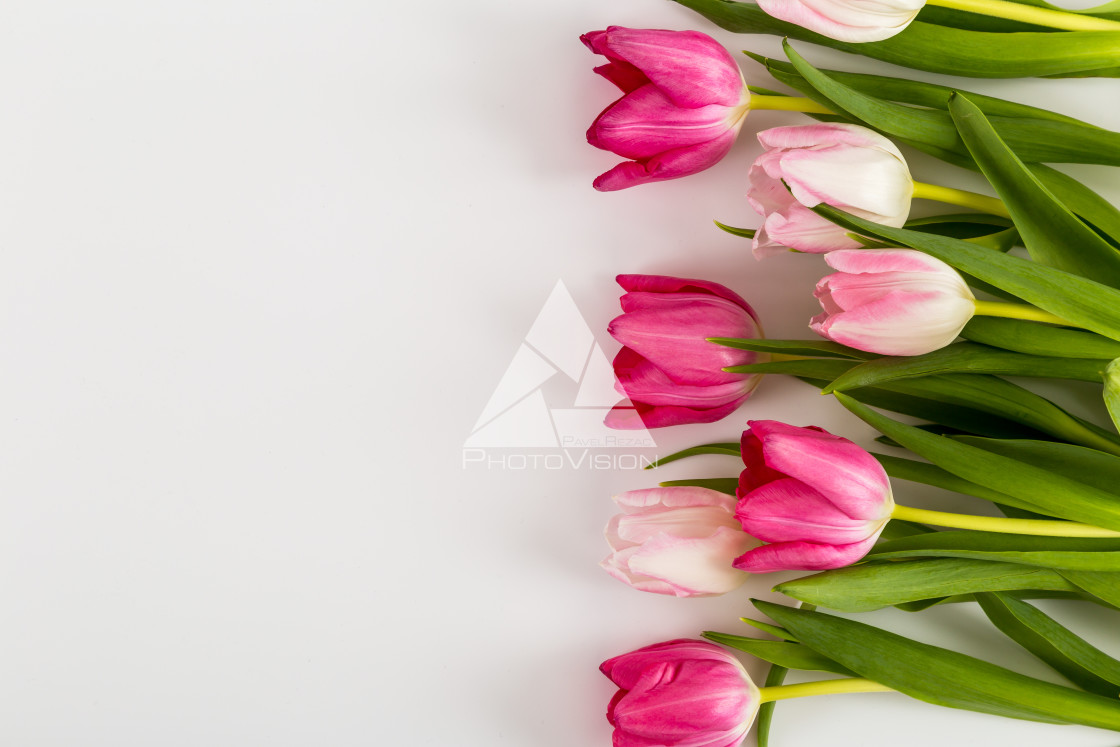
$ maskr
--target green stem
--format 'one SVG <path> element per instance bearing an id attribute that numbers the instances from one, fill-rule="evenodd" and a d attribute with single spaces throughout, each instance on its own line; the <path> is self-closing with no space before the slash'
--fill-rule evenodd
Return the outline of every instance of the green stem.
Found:
<path id="1" fill-rule="evenodd" d="M 1001 302 L 981 301 L 975 301 L 975 315 L 999 317 L 1039 322 L 1068 326 L 1076 326 L 1061 318 L 1030 305 Z"/>
<path id="2" fill-rule="evenodd" d="M 912 197 L 916 199 L 927 199 L 971 208 L 982 212 L 1006 217 L 1010 217 L 1008 210 L 1002 201 L 997 198 L 973 192 L 937 185 L 913 181 L 914 190 Z"/>
<path id="3" fill-rule="evenodd" d="M 874 681 L 861 678 L 841 678 L 806 683 L 760 688 L 761 702 L 765 703 L 779 700 L 816 695 L 870 692 L 893 692 L 893 689 Z"/>
<path id="4" fill-rule="evenodd" d="M 1001 533 L 1041 536 L 1086 538 L 1120 538 L 1120 532 L 1086 524 L 1066 521 L 1021 519 L 967 515 L 920 509 L 896 504 L 890 518 L 949 528 Z"/>
<path id="5" fill-rule="evenodd" d="M 835 114 L 834 111 L 808 98 L 788 96 L 773 96 L 750 94 L 749 110 L 773 110 L 825 114 Z"/>
<path id="6" fill-rule="evenodd" d="M 993 16 L 1058 29 L 1074 31 L 1120 31 L 1120 22 L 1069 12 L 1025 5 L 1005 0 L 927 0 L 927 4 L 983 15 Z"/>

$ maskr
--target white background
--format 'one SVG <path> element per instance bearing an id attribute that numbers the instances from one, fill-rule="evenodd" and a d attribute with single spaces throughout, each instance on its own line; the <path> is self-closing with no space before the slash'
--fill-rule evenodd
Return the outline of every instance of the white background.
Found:
<path id="1" fill-rule="evenodd" d="M 808 121 L 795 114 L 751 113 L 737 149 L 715 169 L 688 179 L 609 194 L 593 192 L 590 180 L 618 160 L 585 144 L 584 129 L 616 95 L 577 36 L 609 24 L 706 30 L 729 46 L 780 55 L 777 39 L 726 35 L 673 3 L 650 0 L 544 2 L 118 2 L 9 2 L 0 9 L 0 629 L 0 745 L 410 745 L 586 747 L 611 743 L 603 713 L 614 688 L 595 669 L 602 659 L 649 643 L 711 629 L 743 632 L 736 618 L 777 579 L 762 577 L 724 599 L 678 600 L 633 592 L 598 569 L 611 494 L 677 477 L 735 474 L 735 462 L 708 457 L 659 471 L 463 469 L 462 445 L 549 291 L 562 279 L 610 355 L 616 348 L 602 330 L 617 310 L 617 272 L 650 272 L 719 279 L 752 301 L 773 338 L 805 336 L 820 258 L 788 255 L 757 264 L 744 241 L 720 233 L 710 221 L 757 224 L 743 197 L 756 129 Z M 1115 735 L 944 710 L 886 693 L 784 702 L 776 717 L 774 745 L 1118 744 Z M 819 424 L 869 444 L 869 430 L 803 384 L 771 376 L 744 410 L 718 425 L 658 432 L 656 453 L 735 436 L 749 417 Z M 1047 676 L 967 608 L 922 614 L 878 613 L 860 618 Z M 963 82 L 964 87 L 1051 107 L 1120 130 L 1116 80 Z M 1081 605 L 1052 606 L 1076 629 L 1120 654 L 1105 617 Z M 979 178 L 915 156 L 911 170 L 922 180 L 984 190 Z M 909 74 L 799 43 L 818 65 Z M 1089 167 L 1073 170 L 1115 201 L 1120 197 L 1115 171 Z M 1065 397 L 1079 407 L 1096 406 L 1091 386 Z M 772 85 L 745 57 L 749 82 Z"/>

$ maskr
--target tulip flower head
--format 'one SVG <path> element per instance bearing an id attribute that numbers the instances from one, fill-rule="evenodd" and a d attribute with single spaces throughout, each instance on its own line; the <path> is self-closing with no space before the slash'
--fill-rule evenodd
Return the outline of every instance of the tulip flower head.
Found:
<path id="1" fill-rule="evenodd" d="M 719 595 L 737 589 L 749 575 L 732 567 L 734 559 L 760 543 L 744 532 L 735 516 L 736 502 L 734 497 L 706 488 L 681 486 L 630 491 L 614 497 L 623 513 L 612 517 L 604 533 L 613 552 L 600 564 L 612 576 L 639 590 L 682 597 Z"/>
<path id="2" fill-rule="evenodd" d="M 895 509 L 891 487 L 883 468 L 869 453 L 850 441 L 813 426 L 800 428 L 775 421 L 751 421 L 740 442 L 745 467 L 739 479 L 737 517 L 746 531 L 767 543 L 740 556 L 733 565 L 752 574 L 788 570 L 823 570 L 846 566 L 861 559 L 875 542 Z"/>
<path id="3" fill-rule="evenodd" d="M 614 727 L 613 744 L 617 747 L 733 747 L 739 745 L 750 729 L 761 703 L 761 694 L 738 660 L 714 644 L 699 640 L 678 639 L 649 646 L 609 659 L 601 664 L 600 669 L 619 689 L 608 705 L 607 718 Z"/>
<path id="4" fill-rule="evenodd" d="M 624 313 L 609 323 L 608 332 L 624 346 L 612 363 L 620 392 L 630 399 L 634 407 L 615 407 L 606 418 L 607 426 L 620 429 L 652 428 L 687 423 L 714 422 L 730 414 L 747 399 L 759 381 L 760 375 L 729 373 L 723 368 L 759 362 L 760 354 L 712 344 L 706 338 L 719 337 L 754 339 L 763 337 L 761 327 L 753 309 L 742 298 L 724 286 L 711 282 L 653 275 L 621 275 L 616 279 L 627 293 L 619 299 Z"/>
<path id="5" fill-rule="evenodd" d="M 792 23 L 833 39 L 856 43 L 879 41 L 892 37 L 905 29 L 925 5 L 925 0 L 757 0 L 758 6 L 766 13 L 778 19 Z"/>
<path id="6" fill-rule="evenodd" d="M 580 38 L 591 51 L 606 56 L 608 63 L 594 70 L 614 84 L 625 94 L 597 116 L 587 133 L 588 143 L 629 159 L 596 178 L 593 186 L 599 191 L 613 191 L 649 182 L 678 178 L 701 171 L 717 163 L 731 148 L 749 108 L 750 95 L 739 69 L 729 53 L 712 38 L 696 31 L 642 30 L 615 26 L 585 34 Z"/>
<path id="7" fill-rule="evenodd" d="M 881 224 L 900 228 L 908 218 L 914 184 L 903 156 L 892 142 L 871 130 L 857 125 L 836 123 L 773 128 L 758 133 L 758 139 L 767 150 L 755 160 L 749 171 L 750 187 L 746 198 L 765 221 L 753 240 L 753 254 L 758 258 L 785 251 L 787 247 L 803 252 L 820 253 L 861 246 L 847 235 L 845 229 L 814 213 L 810 208 L 823 203 Z"/>
<path id="8" fill-rule="evenodd" d="M 919 355 L 939 349 L 951 343 L 975 313 L 976 302 L 967 284 L 953 268 L 936 258 L 918 251 L 906 249 L 833 251 L 825 256 L 825 262 L 838 271 L 818 281 L 815 294 L 824 312 L 811 320 L 810 327 L 819 334 L 836 342 L 870 352 L 898 356 Z"/>

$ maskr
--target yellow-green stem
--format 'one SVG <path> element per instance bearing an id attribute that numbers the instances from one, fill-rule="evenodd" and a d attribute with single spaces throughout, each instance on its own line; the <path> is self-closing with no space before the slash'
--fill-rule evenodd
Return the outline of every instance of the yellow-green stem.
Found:
<path id="1" fill-rule="evenodd" d="M 750 94 L 749 110 L 769 110 L 790 111 L 825 114 L 835 114 L 834 111 L 808 98 L 788 96 L 773 96 Z"/>
<path id="2" fill-rule="evenodd" d="M 1005 0 L 926 0 L 928 4 L 984 15 L 993 16 L 1058 29 L 1076 31 L 1120 31 L 1120 22 L 1069 12 L 1025 5 Z"/>
<path id="3" fill-rule="evenodd" d="M 1010 217 L 1006 207 L 1002 201 L 994 197 L 959 189 L 914 181 L 913 199 L 927 199 L 971 208 L 983 212 L 1006 217 Z"/>
<path id="4" fill-rule="evenodd" d="M 1077 326 L 1057 316 L 1033 306 L 1025 304 L 985 301 L 975 301 L 975 314 L 981 316 L 991 316 L 1039 322 L 1068 326 Z"/>
<path id="5" fill-rule="evenodd" d="M 1088 538 L 1120 538 L 1120 531 L 1111 530 L 1086 524 L 1054 520 L 1040 520 L 964 515 L 915 508 L 896 504 L 891 518 L 949 528 L 1002 533 L 1041 536 Z"/>
<path id="6" fill-rule="evenodd" d="M 793 698 L 827 694 L 836 694 L 870 692 L 893 692 L 893 689 L 874 681 L 861 678 L 842 678 L 797 684 L 766 687 L 760 689 L 762 703 Z"/>

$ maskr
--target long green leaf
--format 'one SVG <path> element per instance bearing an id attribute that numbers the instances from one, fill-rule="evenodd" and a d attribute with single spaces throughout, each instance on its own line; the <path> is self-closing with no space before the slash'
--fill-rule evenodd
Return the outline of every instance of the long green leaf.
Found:
<path id="1" fill-rule="evenodd" d="M 995 374 L 1042 378 L 1057 378 L 1102 383 L 1106 362 L 1100 360 L 1050 357 L 1022 354 L 971 343 L 957 343 L 923 355 L 900 357 L 885 357 L 862 363 L 836 379 L 821 393 L 828 393 L 879 384 L 888 381 L 949 373 L 972 373 Z"/>
<path id="2" fill-rule="evenodd" d="M 1120 496 L 1019 460 L 997 454 L 950 438 L 934 435 L 917 428 L 900 423 L 880 414 L 838 392 L 835 397 L 848 409 L 870 425 L 917 454 L 959 477 L 1034 505 L 1050 515 L 1120 531 Z"/>
<path id="3" fill-rule="evenodd" d="M 1011 440 L 958 436 L 954 440 L 997 454 L 1017 460 L 1065 477 L 1079 481 L 1115 495 L 1120 495 L 1120 457 L 1097 450 L 1070 444 L 1024 439 Z"/>
<path id="4" fill-rule="evenodd" d="M 908 602 L 986 591 L 1036 590 L 1075 591 L 1080 588 L 1075 581 L 1052 569 L 1009 563 L 957 558 L 921 558 L 911 560 L 864 564 L 815 574 L 779 584 L 775 590 L 799 600 L 845 612 L 863 612 Z"/>
<path id="5" fill-rule="evenodd" d="M 1032 258 L 1043 264 L 1095 279 L 1114 287 L 1120 285 L 1120 253 L 1062 204 L 1028 169 L 996 131 L 980 109 L 963 95 L 957 94 L 949 101 L 949 113 L 974 160 L 991 183 L 1009 211 Z M 1120 156 L 1120 148 L 1113 146 L 1109 149 Z"/>
<path id="6" fill-rule="evenodd" d="M 1038 507 L 961 478 L 933 464 L 883 454 L 873 453 L 871 455 L 882 465 L 889 477 L 928 485 L 988 500 L 1001 505 L 1009 505 L 1036 511 Z"/>
<path id="7" fill-rule="evenodd" d="M 728 347 L 759 352 L 766 352 L 790 355 L 836 358 L 855 360 L 867 360 L 879 356 L 826 340 L 792 340 L 758 339 L 754 340 L 731 338 L 708 338 L 709 342 Z"/>
<path id="8" fill-rule="evenodd" d="M 1120 247 L 1120 209 L 1079 181 L 1045 164 L 1029 164 L 1030 170 L 1049 191 L 1071 210 L 1109 239 L 1113 245 Z"/>
<path id="9" fill-rule="evenodd" d="M 657 459 L 646 465 L 643 469 L 651 469 L 682 459 L 699 455 L 724 455 L 737 457 L 741 456 L 741 448 L 739 443 L 729 442 L 721 442 L 694 446 Z"/>
<path id="10" fill-rule="evenodd" d="M 825 671 L 848 676 L 855 676 L 851 671 L 810 648 L 794 643 L 779 641 L 769 641 L 709 631 L 705 631 L 702 635 L 712 641 L 750 654 L 758 658 L 785 668 L 813 671 Z"/>
<path id="11" fill-rule="evenodd" d="M 976 594 L 977 601 L 987 616 L 998 629 L 1082 689 L 1107 697 L 1116 698 L 1120 693 L 1120 662 L 1097 649 L 1033 606 L 1009 596 L 997 593 Z"/>
<path id="12" fill-rule="evenodd" d="M 756 607 L 795 633 L 808 646 L 864 677 L 883 684 L 917 699 L 938 705 L 1042 722 L 1079 724 L 1120 731 L 1120 702 L 1107 698 L 1029 677 L 964 654 L 918 642 L 857 622 L 817 612 L 810 612 L 755 600 Z"/>
<path id="13" fill-rule="evenodd" d="M 768 747 L 770 734 L 772 729 L 773 716 L 777 701 L 770 701 L 760 706 L 756 720 L 756 735 L 757 747 Z M 764 681 L 764 687 L 776 687 L 782 685 L 789 670 L 787 668 L 772 664 Z"/>
<path id="14" fill-rule="evenodd" d="M 962 271 L 1000 288 L 1072 323 L 1116 340 L 1120 340 L 1120 291 L 1081 276 L 1024 259 L 991 251 L 960 240 L 913 231 L 882 226 L 822 204 L 815 207 L 815 211 L 837 224 L 858 233 L 926 252 Z"/>
<path id="15" fill-rule="evenodd" d="M 1052 326 L 1029 321 L 1005 318 L 976 316 L 969 321 L 961 332 L 962 337 L 975 342 L 1029 355 L 1090 359 L 1109 361 L 1120 357 L 1120 342 L 1086 331 Z"/>
<path id="16" fill-rule="evenodd" d="M 1009 78 L 1071 75 L 1080 76 L 1095 75 L 1113 77 L 1120 75 L 1120 32 L 992 33 L 957 29 L 915 21 L 905 31 L 885 41 L 862 43 L 847 43 L 827 38 L 796 25 L 773 19 L 753 4 L 723 0 L 674 0 L 731 32 L 772 34 L 798 39 L 908 67 L 939 73 L 976 77 Z"/>
<path id="17" fill-rule="evenodd" d="M 1001 562 L 1060 570 L 1120 572 L 1120 540 L 1097 539 L 1093 540 L 1008 535 L 985 532 L 961 531 L 944 531 L 906 537 L 879 543 L 869 553 L 867 557 L 879 560 L 927 557 L 960 558 Z"/>
<path id="18" fill-rule="evenodd" d="M 1060 570 L 1061 575 L 1078 588 L 1114 607 L 1120 607 L 1120 573 L 1114 573 L 1090 571 L 1068 570 Z"/>

